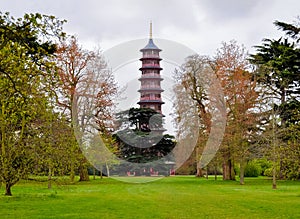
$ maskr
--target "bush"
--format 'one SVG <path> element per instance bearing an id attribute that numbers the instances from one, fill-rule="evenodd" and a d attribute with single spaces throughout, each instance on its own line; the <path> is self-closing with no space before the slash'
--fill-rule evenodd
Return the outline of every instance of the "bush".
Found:
<path id="1" fill-rule="evenodd" d="M 267 169 L 264 171 L 264 176 L 272 177 L 273 175 L 273 167 L 271 167 Z M 277 165 L 276 170 L 276 178 L 279 178 L 279 175 L 280 169 Z"/>
<path id="2" fill-rule="evenodd" d="M 259 160 L 255 160 L 255 163 L 259 164 L 262 170 L 262 171 L 261 175 L 265 175 L 264 173 L 266 169 L 268 169 L 272 167 L 272 163 L 266 159 L 257 159 Z"/>
<path id="3" fill-rule="evenodd" d="M 264 171 L 264 176 L 272 177 L 273 175 L 273 168 L 269 168 Z"/>
<path id="4" fill-rule="evenodd" d="M 240 166 L 235 164 L 234 167 L 234 171 L 237 176 L 241 175 L 240 174 Z"/>
<path id="5" fill-rule="evenodd" d="M 262 169 L 260 165 L 254 160 L 249 162 L 248 163 L 245 168 L 245 177 L 257 177 L 261 175 L 262 171 Z"/>

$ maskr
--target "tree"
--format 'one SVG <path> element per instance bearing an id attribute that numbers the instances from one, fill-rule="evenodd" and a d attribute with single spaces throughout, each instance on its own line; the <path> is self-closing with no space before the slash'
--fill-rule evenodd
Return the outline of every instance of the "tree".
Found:
<path id="1" fill-rule="evenodd" d="M 299 20 L 300 22 L 300 18 L 298 15 L 297 20 L 299 21 L 295 21 L 294 24 L 286 23 L 287 22 L 275 21 L 274 23 L 278 28 L 286 32 L 286 35 L 290 36 L 291 38 L 296 40 L 297 43 L 299 43 L 300 39 L 300 27 Z"/>
<path id="2" fill-rule="evenodd" d="M 287 146 L 280 148 L 279 154 L 283 155 L 282 163 L 282 167 L 281 171 L 285 178 L 290 179 L 300 179 L 300 159 L 299 161 L 300 153 L 300 123 L 299 125 L 300 117 L 300 101 L 290 101 L 288 104 L 284 105 L 282 110 L 284 113 L 283 115 L 286 122 L 286 127 L 277 134 L 286 145 Z"/>
<path id="3" fill-rule="evenodd" d="M 128 110 L 118 113 L 117 118 L 119 124 L 115 135 L 114 135 L 119 148 L 117 156 L 122 160 L 127 161 L 127 171 L 134 170 L 137 174 L 141 174 L 148 169 L 151 173 L 156 167 L 156 171 L 166 171 L 165 158 L 172 159 L 170 153 L 176 144 L 174 136 L 163 134 L 164 131 L 162 119 L 162 115 L 154 110 L 147 108 L 132 108 Z M 121 172 L 123 167 L 121 165 Z"/>
<path id="4" fill-rule="evenodd" d="M 228 179 L 234 180 L 235 178 L 234 166 L 236 162 L 240 164 L 240 183 L 244 185 L 244 169 L 247 161 L 250 157 L 251 141 L 256 130 L 256 125 L 258 124 L 257 117 L 258 94 L 256 86 L 256 82 L 253 78 L 252 73 L 248 71 L 249 65 L 247 54 L 244 47 L 238 45 L 236 41 L 231 41 L 228 43 L 223 43 L 222 47 L 218 49 L 215 58 L 215 71 L 218 78 L 221 82 L 223 88 L 226 101 L 227 111 L 227 123 L 226 130 L 221 151 L 224 160 L 223 167 L 223 179 L 227 180 Z"/>
<path id="5" fill-rule="evenodd" d="M 1 145 L 0 160 L 0 179 L 6 186 L 6 190 L 5 195 L 12 195 L 10 188 L 29 172 L 32 158 L 30 153 L 32 150 L 32 146 L 29 142 L 30 136 L 29 131 L 31 126 L 38 116 L 34 111 L 40 107 L 47 100 L 48 86 L 43 86 L 43 82 L 50 82 L 49 78 L 53 78 L 53 65 L 50 61 L 56 49 L 54 40 L 63 37 L 62 27 L 63 21 L 58 20 L 53 16 L 48 16 L 37 14 L 25 14 L 23 18 L 16 19 L 12 17 L 8 13 L 2 14 L 1 12 L 0 17 L 0 90 L 0 103 L 1 107 L 0 114 L 0 121 L 1 125 L 0 136 Z"/>
<path id="6" fill-rule="evenodd" d="M 195 128 L 190 128 L 194 121 L 198 121 L 198 126 L 196 129 L 198 133 L 197 147 L 195 153 L 197 165 L 197 175 L 201 175 L 201 165 L 205 157 L 208 162 L 216 155 L 217 148 L 209 148 L 206 144 L 214 139 L 214 145 L 218 145 L 217 137 L 223 136 L 222 124 L 226 125 L 226 129 L 222 145 L 218 154 L 223 157 L 223 180 L 229 179 L 234 180 L 235 176 L 234 168 L 235 162 L 240 164 L 240 176 L 241 184 L 244 184 L 244 168 L 247 161 L 250 157 L 253 138 L 253 135 L 256 131 L 257 120 L 256 109 L 258 101 L 258 94 L 256 90 L 256 82 L 249 70 L 249 63 L 247 60 L 247 54 L 244 48 L 238 45 L 234 40 L 228 43 L 223 43 L 222 47 L 218 49 L 215 57 L 211 58 L 195 55 L 187 58 L 186 62 L 181 69 L 176 72 L 176 116 L 176 123 L 178 126 L 178 142 L 182 138 L 188 138 L 187 132 L 193 133 Z M 197 120 L 194 115 L 198 116 Z"/>
<path id="7" fill-rule="evenodd" d="M 175 106 L 176 112 L 176 122 L 178 131 L 177 136 L 179 142 L 188 141 L 193 135 L 195 129 L 191 126 L 193 119 L 199 125 L 196 129 L 196 136 L 199 136 L 195 140 L 197 145 L 194 154 L 195 158 L 191 157 L 197 164 L 197 176 L 202 176 L 202 167 L 200 167 L 200 156 L 208 137 L 211 126 L 211 119 L 210 104 L 208 95 L 208 87 L 209 83 L 207 83 L 208 79 L 206 71 L 209 65 L 209 58 L 195 55 L 187 58 L 186 63 L 179 69 L 175 73 L 175 79 L 177 83 L 175 90 L 176 98 Z M 189 106 L 189 110 L 185 108 Z M 190 151 L 186 146 L 186 150 Z M 194 118 L 196 114 L 197 118 Z M 192 135 L 188 134 L 186 133 L 191 133 Z"/>
<path id="8" fill-rule="evenodd" d="M 178 127 L 178 144 L 184 143 L 181 148 L 187 152 L 191 150 L 190 146 L 196 146 L 194 153 L 190 159 L 194 159 L 197 164 L 197 176 L 202 176 L 202 168 L 208 165 L 208 164 L 215 155 L 222 140 L 226 117 L 224 98 L 221 87 L 213 70 L 211 60 L 207 57 L 196 55 L 187 57 L 186 61 L 179 70 L 175 71 L 175 78 L 177 82 L 175 87 L 176 99 L 175 106 L 177 111 L 175 120 Z M 186 153 L 178 153 L 182 155 Z"/>
<path id="9" fill-rule="evenodd" d="M 58 105 L 62 107 L 63 111 L 69 120 L 71 127 L 79 126 L 79 121 L 75 117 L 77 112 L 73 113 L 73 104 L 78 105 L 78 101 L 76 97 L 76 93 L 80 86 L 82 86 L 81 84 L 88 80 L 86 71 L 88 63 L 91 62 L 95 55 L 94 53 L 82 49 L 79 45 L 75 37 L 71 37 L 60 44 L 56 53 L 57 57 L 57 63 L 61 85 L 58 89 L 57 100 Z M 79 160 L 80 181 L 84 181 L 89 180 L 87 169 L 87 161 L 83 155 L 79 158 L 79 156 L 81 153 L 79 146 L 74 144 L 74 148 L 70 148 L 73 154 L 71 166 L 71 173 L 70 175 L 71 181 L 74 181 L 75 171 L 75 166 L 76 158 L 80 159 Z"/>
<path id="10" fill-rule="evenodd" d="M 73 130 L 69 125 L 64 116 L 59 113 L 55 113 L 51 107 L 46 105 L 45 108 L 40 107 L 37 111 L 41 113 L 37 120 L 35 120 L 31 127 L 30 132 L 31 137 L 28 143 L 32 145 L 32 169 L 31 173 L 39 175 L 48 175 L 48 188 L 51 189 L 52 185 L 52 181 L 54 176 L 62 176 L 68 174 L 70 171 L 70 167 L 72 155 L 69 151 L 73 146 L 76 141 Z"/>
<path id="11" fill-rule="evenodd" d="M 275 40 L 265 39 L 263 45 L 260 46 L 256 46 L 257 50 L 257 54 L 252 55 L 251 61 L 258 66 L 258 70 L 256 76 L 259 82 L 264 84 L 268 89 L 274 93 L 276 98 L 279 102 L 279 105 L 285 104 L 289 100 L 293 99 L 293 96 L 300 92 L 298 84 L 299 84 L 299 64 L 300 50 L 296 48 L 294 43 L 289 43 L 287 39 L 281 39 Z"/>
<path id="12" fill-rule="evenodd" d="M 99 170 L 101 174 L 101 179 L 103 175 L 103 173 L 108 177 L 110 177 L 110 171 L 114 166 L 119 164 L 120 163 L 116 156 L 119 153 L 118 146 L 117 142 L 113 135 L 109 134 L 105 135 L 98 133 L 96 133 L 90 140 L 89 146 L 86 150 L 85 154 L 87 154 L 88 159 L 91 163 L 93 165 L 94 171 Z"/>
<path id="13" fill-rule="evenodd" d="M 82 49 L 78 43 L 78 41 L 75 37 L 71 37 L 66 41 L 62 42 L 57 51 L 57 64 L 59 67 L 59 74 L 61 81 L 61 85 L 57 94 L 57 101 L 69 119 L 71 125 L 75 132 L 80 148 L 74 149 L 74 156 L 77 154 L 82 154 L 79 163 L 80 181 L 89 180 L 87 169 L 88 163 L 86 158 L 84 155 L 86 146 L 85 141 L 90 138 L 88 134 L 99 132 L 103 135 L 109 134 L 108 130 L 112 128 L 112 118 L 114 105 L 113 98 L 117 92 L 117 86 L 114 80 L 112 73 L 108 70 L 100 51 L 90 51 Z M 74 163 L 72 167 L 74 173 Z M 74 174 L 71 175 L 71 179 L 73 178 Z"/>
<path id="14" fill-rule="evenodd" d="M 277 152 L 273 154 L 271 159 L 275 161 L 275 157 L 279 153 L 280 177 L 284 177 L 284 167 L 283 163 L 287 155 L 285 152 L 291 151 L 287 148 L 291 145 L 285 135 L 286 131 L 290 129 L 291 125 L 299 123 L 288 119 L 294 116 L 291 112 L 295 112 L 292 108 L 299 103 L 300 83 L 300 76 L 299 72 L 300 60 L 300 50 L 295 43 L 290 41 L 298 38 L 298 31 L 299 27 L 276 21 L 275 24 L 294 39 L 280 37 L 278 40 L 264 39 L 262 45 L 256 46 L 257 50 L 257 53 L 251 56 L 251 60 L 257 67 L 256 77 L 258 81 L 268 95 L 269 102 L 273 102 L 271 109 L 269 109 L 269 113 L 277 113 L 272 115 L 272 119 L 269 120 L 270 123 L 276 121 L 276 123 L 272 126 L 278 130 L 273 134 L 276 135 L 276 139 L 274 138 L 273 144 Z M 273 179 L 276 175 L 275 170 L 275 163 L 274 166 L 274 170 Z M 273 188 L 276 188 L 276 184 L 273 183 Z M 292 110 L 288 110 L 290 106 Z"/>

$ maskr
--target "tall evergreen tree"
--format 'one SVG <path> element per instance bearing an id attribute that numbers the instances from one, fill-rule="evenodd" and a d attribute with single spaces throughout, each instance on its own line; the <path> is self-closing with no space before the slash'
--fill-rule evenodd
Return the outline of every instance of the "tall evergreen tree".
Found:
<path id="1" fill-rule="evenodd" d="M 132 163 L 132 168 L 136 168 L 137 164 L 145 164 L 146 167 L 148 163 L 162 159 L 166 157 L 170 158 L 170 153 L 175 146 L 176 142 L 174 136 L 166 134 L 162 135 L 164 130 L 162 124 L 162 116 L 153 109 L 143 108 L 132 108 L 128 110 L 118 113 L 119 126 L 118 130 L 115 135 L 116 140 L 118 143 L 119 150 L 118 151 L 118 157 L 128 162 Z M 136 173 L 138 174 L 142 174 L 143 168 L 137 166 Z M 163 168 L 165 164 L 161 161 L 159 169 Z M 154 168 L 153 166 L 150 168 Z"/>
<path id="2" fill-rule="evenodd" d="M 265 94 L 265 98 L 268 98 L 271 106 L 268 110 L 270 114 L 269 121 L 270 126 L 276 120 L 272 127 L 277 129 L 274 133 L 279 140 L 272 144 L 276 147 L 277 155 L 273 153 L 273 159 L 278 156 L 280 168 L 280 177 L 287 177 L 285 168 L 289 168 L 283 163 L 289 155 L 287 153 L 290 149 L 290 140 L 287 139 L 287 130 L 291 131 L 296 134 L 297 129 L 291 130 L 290 128 L 298 124 L 296 113 L 295 106 L 299 106 L 300 96 L 300 49 L 298 44 L 299 40 L 299 26 L 277 21 L 274 24 L 286 32 L 287 36 L 292 38 L 286 38 L 282 37 L 276 40 L 272 39 L 264 39 L 262 45 L 256 47 L 258 53 L 251 55 L 251 61 L 257 66 L 256 77 Z M 296 158 L 295 162 L 298 162 Z"/>

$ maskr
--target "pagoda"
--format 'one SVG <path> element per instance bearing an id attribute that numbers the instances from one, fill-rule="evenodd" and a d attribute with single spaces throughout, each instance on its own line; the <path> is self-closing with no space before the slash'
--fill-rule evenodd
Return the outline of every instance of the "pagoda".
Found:
<path id="1" fill-rule="evenodd" d="M 140 89 L 137 91 L 140 92 L 140 99 L 138 103 L 140 106 L 140 108 L 150 108 L 161 114 L 162 114 L 162 104 L 164 104 L 161 97 L 161 93 L 164 91 L 161 87 L 161 81 L 163 80 L 159 72 L 163 69 L 160 66 L 160 61 L 162 60 L 159 55 L 160 50 L 154 43 L 152 37 L 152 23 L 150 23 L 150 35 L 148 43 L 144 48 L 140 50 L 142 53 L 142 58 L 139 60 L 142 62 L 142 66 L 139 70 L 143 73 L 139 79 L 141 83 Z"/>

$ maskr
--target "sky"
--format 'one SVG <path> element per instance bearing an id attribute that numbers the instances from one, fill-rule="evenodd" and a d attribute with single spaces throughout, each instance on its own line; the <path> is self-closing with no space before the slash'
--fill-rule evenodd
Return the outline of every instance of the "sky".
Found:
<path id="1" fill-rule="evenodd" d="M 8 11 L 13 15 L 18 17 L 26 13 L 32 13 L 37 12 L 45 14 L 50 14 L 68 21 L 65 27 L 65 31 L 70 34 L 75 34 L 83 45 L 88 48 L 93 48 L 98 45 L 104 50 L 125 41 L 148 37 L 150 19 L 153 23 L 153 37 L 171 40 L 181 43 L 196 51 L 201 54 L 213 55 L 216 49 L 219 48 L 222 41 L 227 41 L 234 39 L 251 51 L 253 46 L 261 43 L 262 38 L 277 38 L 281 34 L 272 23 L 276 20 L 291 22 L 300 14 L 300 1 L 296 0 L 183 0 L 109 0 L 23 0 L 0 0 L 0 5 L 1 11 Z"/>
<path id="2" fill-rule="evenodd" d="M 136 91 L 138 87 L 139 65 L 138 59 L 139 53 L 137 45 L 146 45 L 149 34 L 149 22 L 153 23 L 153 39 L 163 51 L 166 57 L 171 57 L 171 52 L 165 51 L 164 45 L 169 48 L 166 43 L 155 39 L 161 39 L 170 40 L 177 49 L 179 57 L 183 47 L 192 50 L 201 55 L 214 55 L 217 48 L 221 48 L 221 43 L 235 39 L 239 44 L 243 44 L 251 54 L 255 51 L 253 46 L 261 44 L 263 38 L 278 39 L 283 34 L 272 24 L 276 20 L 293 23 L 300 14 L 300 0 L 294 0 L 168 0 L 68 0 L 0 0 L 0 8 L 2 12 L 9 11 L 14 17 L 20 17 L 27 13 L 33 13 L 37 12 L 42 14 L 53 15 L 61 19 L 67 19 L 64 29 L 68 34 L 76 35 L 83 46 L 89 50 L 99 46 L 104 52 L 109 51 L 118 52 L 118 49 L 110 50 L 121 44 L 132 41 L 137 43 L 128 47 L 136 50 L 133 57 L 137 62 L 131 62 L 132 58 L 122 61 L 116 61 L 122 67 L 115 71 L 116 77 L 120 84 L 128 87 L 126 95 L 134 95 L 124 102 L 134 105 L 138 99 Z M 169 73 L 173 71 L 171 66 L 167 63 L 162 63 L 164 68 L 162 74 L 165 74 L 165 87 L 166 93 L 163 97 L 166 101 L 165 111 L 170 112 L 173 96 L 167 92 L 172 83 L 172 77 Z M 117 75 L 128 76 L 127 81 L 122 78 Z M 139 39 L 144 39 L 144 41 L 133 41 Z M 135 72 L 129 78 L 130 72 Z"/>

